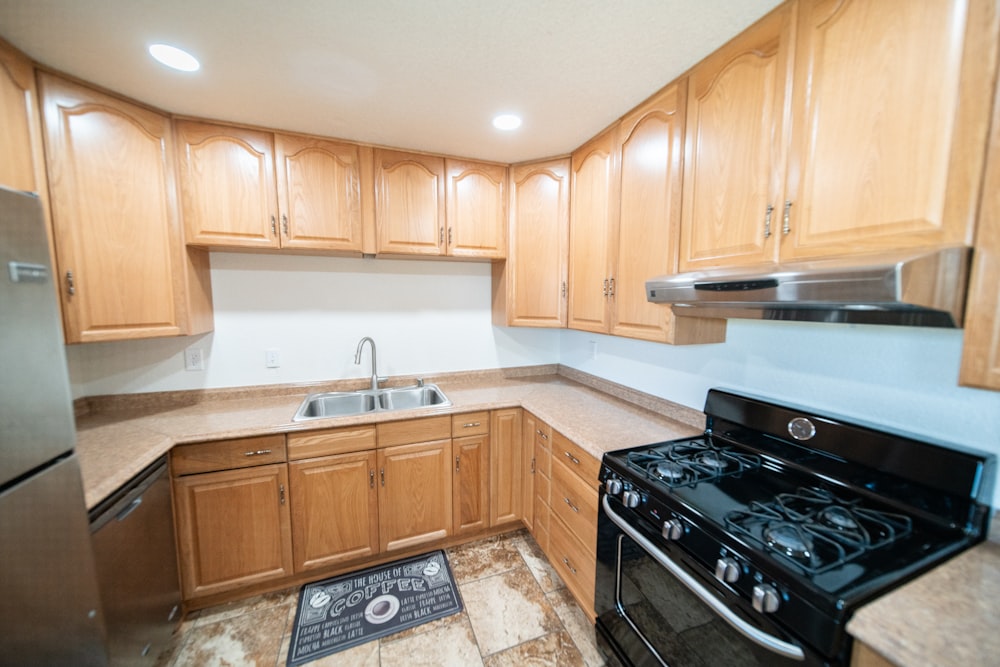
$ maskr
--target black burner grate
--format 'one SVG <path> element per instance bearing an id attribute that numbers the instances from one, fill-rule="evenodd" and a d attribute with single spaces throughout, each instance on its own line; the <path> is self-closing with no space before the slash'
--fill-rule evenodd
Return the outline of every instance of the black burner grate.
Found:
<path id="1" fill-rule="evenodd" d="M 695 485 L 701 482 L 711 481 L 759 468 L 762 460 L 758 456 L 737 451 L 729 447 L 717 446 L 704 439 L 696 439 L 663 444 L 644 449 L 629 452 L 627 456 L 628 465 L 642 472 L 646 478 L 672 488 Z"/>

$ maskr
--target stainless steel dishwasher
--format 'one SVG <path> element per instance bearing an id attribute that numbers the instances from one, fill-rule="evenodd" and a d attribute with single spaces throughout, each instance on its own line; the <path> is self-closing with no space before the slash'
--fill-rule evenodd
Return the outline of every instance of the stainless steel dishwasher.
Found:
<path id="1" fill-rule="evenodd" d="M 112 665 L 154 665 L 159 656 L 170 644 L 172 634 L 180 620 L 181 600 L 174 539 L 173 521 L 166 459 L 162 458 L 147 468 L 90 512 L 92 541 L 108 638 L 108 646 Z"/>

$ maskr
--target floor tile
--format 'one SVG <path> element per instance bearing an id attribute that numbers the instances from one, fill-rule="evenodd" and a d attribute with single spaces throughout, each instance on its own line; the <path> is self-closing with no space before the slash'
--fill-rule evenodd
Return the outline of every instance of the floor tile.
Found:
<path id="1" fill-rule="evenodd" d="M 523 559 L 512 541 L 501 535 L 455 547 L 445 551 L 456 582 L 462 583 L 501 573 L 523 565 Z"/>
<path id="2" fill-rule="evenodd" d="M 473 667 L 482 665 L 479 649 L 469 621 L 464 615 L 455 615 L 456 621 L 435 628 L 425 632 L 408 636 L 402 639 L 391 640 L 385 637 L 381 642 L 380 653 L 381 667 Z"/>
<path id="3" fill-rule="evenodd" d="M 601 667 L 606 664 L 603 656 L 597 646 L 596 642 L 594 625 L 580 607 L 567 589 L 563 588 L 545 595 L 562 622 L 565 629 L 572 639 L 574 644 L 579 650 L 587 667 Z"/>
<path id="4" fill-rule="evenodd" d="M 380 648 L 378 639 L 370 642 L 328 655 L 313 661 L 306 663 L 305 667 L 380 667 Z M 277 661 L 277 666 L 282 667 L 286 666 L 292 636 L 286 635 L 282 642 Z"/>
<path id="5" fill-rule="evenodd" d="M 561 628 L 559 620 L 546 599 L 541 589 L 525 565 L 508 572 L 460 585 L 460 590 L 482 655 L 486 656 L 542 636 Z"/>
<path id="6" fill-rule="evenodd" d="M 519 552 L 532 573 L 535 579 L 544 592 L 548 593 L 564 586 L 562 580 L 548 562 L 541 549 L 529 533 L 525 532 L 511 541 Z"/>
<path id="7" fill-rule="evenodd" d="M 185 643 L 173 658 L 172 665 L 183 667 L 194 665 L 201 667 L 219 667 L 240 665 L 273 666 L 276 662 L 281 645 L 287 618 L 287 608 L 282 606 L 282 612 L 271 609 L 261 609 L 212 623 L 198 625 L 191 630 Z"/>
<path id="8" fill-rule="evenodd" d="M 298 588 L 293 588 L 264 594 L 241 600 L 212 607 L 195 612 L 197 616 L 189 617 L 195 628 L 230 619 L 246 614 L 265 609 L 276 610 L 280 608 L 291 610 L 293 614 L 298 594 Z"/>
<path id="9" fill-rule="evenodd" d="M 485 667 L 520 667 L 524 666 L 543 667 L 573 667 L 585 665 L 584 659 L 567 632 L 561 630 L 543 636 L 489 656 L 484 661 Z"/>

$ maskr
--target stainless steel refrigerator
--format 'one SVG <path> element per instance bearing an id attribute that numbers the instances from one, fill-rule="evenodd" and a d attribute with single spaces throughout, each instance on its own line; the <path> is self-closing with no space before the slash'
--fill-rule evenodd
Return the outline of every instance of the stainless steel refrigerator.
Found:
<path id="1" fill-rule="evenodd" d="M 75 424 L 52 267 L 41 206 L 36 196 L 0 188 L 0 665 L 106 665 L 103 625 L 80 470 L 75 452 Z"/>

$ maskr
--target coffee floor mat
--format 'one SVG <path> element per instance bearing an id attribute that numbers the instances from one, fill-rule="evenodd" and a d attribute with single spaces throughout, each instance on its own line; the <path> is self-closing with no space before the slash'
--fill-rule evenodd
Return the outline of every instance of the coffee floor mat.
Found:
<path id="1" fill-rule="evenodd" d="M 433 552 L 304 585 L 300 592 L 287 662 L 288 666 L 298 666 L 328 655 L 462 611 L 462 603 L 447 558 L 442 550 Z"/>

